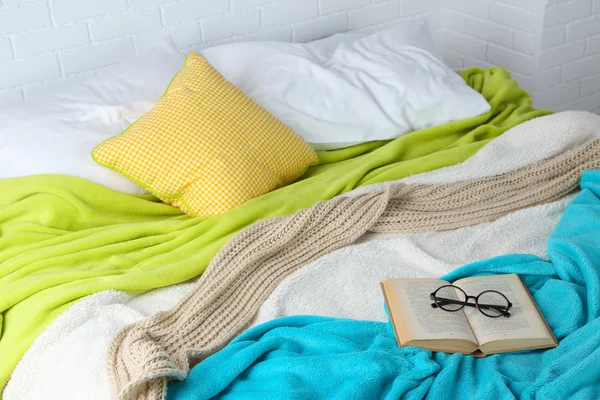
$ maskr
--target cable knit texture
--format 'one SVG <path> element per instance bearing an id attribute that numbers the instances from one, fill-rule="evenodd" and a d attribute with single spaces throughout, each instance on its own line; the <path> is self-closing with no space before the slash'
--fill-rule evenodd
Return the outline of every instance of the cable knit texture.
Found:
<path id="1" fill-rule="evenodd" d="M 294 215 L 258 222 L 233 237 L 215 257 L 192 291 L 172 310 L 160 313 L 120 331 L 113 340 L 108 352 L 107 365 L 109 378 L 120 399 L 158 400 L 165 397 L 167 380 L 185 378 L 191 367 L 222 348 L 249 325 L 261 305 L 282 280 L 306 264 L 336 249 L 352 243 L 368 231 L 412 233 L 453 229 L 494 220 L 516 210 L 557 200 L 577 189 L 582 170 L 600 169 L 600 140 L 545 161 L 493 178 L 441 185 L 413 185 L 396 183 L 381 191 L 352 197 L 339 197 L 319 203 Z"/>

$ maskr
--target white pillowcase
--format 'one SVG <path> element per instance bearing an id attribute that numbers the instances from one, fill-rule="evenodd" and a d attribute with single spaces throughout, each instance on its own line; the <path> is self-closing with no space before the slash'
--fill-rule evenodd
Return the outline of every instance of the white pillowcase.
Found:
<path id="1" fill-rule="evenodd" d="M 434 57 L 437 52 L 426 25 L 404 25 L 368 36 L 362 33 L 346 33 L 305 44 L 274 42 L 247 42 L 214 47 L 203 51 L 208 60 L 229 80 L 243 90 L 256 101 L 295 130 L 317 149 L 341 148 L 361 142 L 394 138 L 411 131 L 481 114 L 489 110 L 489 106 L 483 97 L 468 87 L 461 78 Z M 93 77 L 85 77 L 76 82 L 62 83 L 29 102 L 0 106 L 0 179 L 39 174 L 63 174 L 81 177 L 122 192 L 135 194 L 144 193 L 144 189 L 117 173 L 95 163 L 91 156 L 92 149 L 106 139 L 118 134 L 154 106 L 177 71 L 182 68 L 185 54 L 179 51 L 171 38 L 165 38 L 152 50 L 125 63 L 110 67 Z"/>
<path id="2" fill-rule="evenodd" d="M 342 148 L 356 143 L 392 139 L 413 131 L 479 115 L 490 110 L 490 106 L 482 96 L 467 85 L 463 79 L 432 54 L 437 53 L 427 25 L 420 22 L 399 25 L 368 36 L 359 35 L 335 37 L 307 44 L 264 42 L 230 44 L 206 49 L 203 54 L 224 76 L 257 102 L 293 129 L 316 149 Z"/>
<path id="3" fill-rule="evenodd" d="M 170 38 L 166 38 L 150 51 L 128 62 L 111 67 L 94 76 L 77 82 L 55 85 L 52 91 L 42 94 L 28 102 L 0 106 L 0 178 L 9 178 L 39 174 L 63 174 L 81 177 L 123 192 L 137 194 L 145 192 L 142 188 L 119 174 L 94 162 L 91 156 L 92 149 L 104 140 L 120 133 L 151 108 L 162 95 L 173 76 L 182 68 L 185 54 L 181 53 Z"/>
<path id="4" fill-rule="evenodd" d="M 137 56 L 133 60 L 107 68 L 95 76 L 82 78 L 49 86 L 27 102 L 0 106 L 0 179 L 40 174 L 62 174 L 80 177 L 122 192 L 134 194 L 146 193 L 144 189 L 118 173 L 95 163 L 91 156 L 92 150 L 103 141 L 120 133 L 155 105 L 176 73 L 183 68 L 185 53 L 180 52 L 171 38 L 167 37 L 147 53 Z M 365 34 L 340 34 L 315 42 L 309 46 L 315 57 L 325 60 L 341 43 L 363 38 Z M 235 53 L 231 53 L 232 62 L 236 62 Z"/>

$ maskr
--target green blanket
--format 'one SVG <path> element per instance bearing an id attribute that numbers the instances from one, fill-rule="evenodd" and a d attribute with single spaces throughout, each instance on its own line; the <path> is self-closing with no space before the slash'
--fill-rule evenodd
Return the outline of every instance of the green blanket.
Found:
<path id="1" fill-rule="evenodd" d="M 34 176 L 0 181 L 0 387 L 4 386 L 16 364 L 37 336 L 59 315 L 75 302 L 83 297 L 102 290 L 113 289 L 131 292 L 141 292 L 186 281 L 202 274 L 213 256 L 234 233 L 258 220 L 289 214 L 363 185 L 392 180 L 462 162 L 491 140 L 517 124 L 550 112 L 532 108 L 530 98 L 502 68 L 470 69 L 462 73 L 463 78 L 490 102 L 493 111 L 481 116 L 415 132 L 389 142 L 374 142 L 336 151 L 321 152 L 319 165 L 312 167 L 294 183 L 255 199 L 221 215 L 208 218 L 189 219 L 176 208 L 160 203 L 155 197 L 126 195 L 78 178 L 54 175 Z"/>

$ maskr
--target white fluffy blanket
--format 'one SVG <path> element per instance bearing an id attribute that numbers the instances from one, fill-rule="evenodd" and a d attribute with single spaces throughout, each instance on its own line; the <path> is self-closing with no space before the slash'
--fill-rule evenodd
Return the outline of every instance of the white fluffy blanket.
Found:
<path id="1" fill-rule="evenodd" d="M 452 231 L 411 235 L 389 234 L 369 234 L 356 243 L 336 251 L 313 262 L 285 280 L 270 297 L 261 309 L 256 322 L 291 314 L 310 314 L 378 320 L 385 319 L 379 285 L 380 280 L 390 277 L 438 277 L 464 264 L 506 253 L 528 253 L 544 256 L 545 242 L 569 200 L 564 199 L 558 202 L 516 212 L 497 221 Z M 172 306 L 192 288 L 193 284 L 182 284 L 140 295 L 131 295 L 114 291 L 101 292 L 83 299 L 54 321 L 35 342 L 18 365 L 3 393 L 5 400 L 52 399 L 110 399 L 110 390 L 104 367 L 107 348 L 112 336 L 123 327 Z M 463 164 L 403 179 L 407 183 L 446 183 L 492 176 L 513 170 L 561 153 L 593 139 L 600 139 L 600 116 L 584 112 L 566 112 L 526 122 L 512 129 L 493 141 Z M 358 189 L 345 195 L 373 190 L 384 183 Z"/>

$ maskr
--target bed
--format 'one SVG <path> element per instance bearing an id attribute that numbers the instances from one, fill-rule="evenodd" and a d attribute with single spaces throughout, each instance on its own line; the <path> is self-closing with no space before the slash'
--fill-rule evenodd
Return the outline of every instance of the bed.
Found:
<path id="1" fill-rule="evenodd" d="M 110 85 L 138 99 L 125 112 L 100 105 L 111 125 L 81 139 L 72 159 L 55 143 L 58 162 L 50 169 L 41 160 L 21 173 L 0 180 L 0 383 L 3 399 L 76 398 L 98 399 L 319 398 L 534 398 L 599 398 L 597 360 L 600 266 L 598 225 L 600 148 L 599 116 L 584 112 L 553 113 L 533 108 L 529 96 L 503 68 L 467 69 L 448 78 L 449 94 L 463 93 L 464 103 L 451 96 L 446 109 L 433 100 L 410 100 L 427 110 L 401 120 L 384 107 L 361 117 L 364 100 L 342 115 L 332 111 L 325 122 L 321 106 L 310 111 L 305 98 L 272 98 L 282 87 L 263 92 L 269 76 L 281 83 L 282 67 L 267 72 L 268 64 L 234 70 L 229 57 L 264 54 L 265 64 L 294 55 L 300 47 L 255 46 L 206 51 L 201 58 L 187 57 L 184 70 L 209 61 L 229 82 L 234 82 L 248 97 L 293 128 L 315 150 L 316 161 L 307 156 L 301 173 L 278 186 L 211 216 L 198 213 L 191 198 L 170 196 L 124 171 L 126 163 L 105 171 L 91 161 L 90 152 L 113 138 L 143 131 L 145 119 L 181 85 L 188 91 L 187 74 L 178 72 L 164 94 L 153 86 L 136 93 L 140 73 L 113 72 Z M 378 283 L 389 277 L 460 277 L 495 273 L 521 274 L 561 344 L 557 349 L 492 356 L 482 359 L 397 347 L 385 313 Z M 393 53 L 385 33 L 369 36 L 353 35 L 303 48 L 302 56 L 324 69 L 326 53 L 340 62 L 326 72 L 343 74 L 353 89 L 382 96 L 381 105 L 393 104 L 390 95 L 378 86 L 397 84 L 388 76 L 365 80 L 374 52 Z M 181 55 L 164 43 L 154 52 L 167 59 L 163 70 L 148 67 L 147 59 L 135 61 L 148 70 L 147 80 L 163 81 L 181 67 Z M 93 125 L 98 100 L 85 97 L 72 107 L 78 123 L 68 127 L 74 134 Z M 432 60 L 431 71 L 449 74 L 414 36 L 392 29 L 387 35 L 405 36 L 401 51 Z M 59 118 L 61 96 L 52 95 L 36 111 L 45 116 L 31 123 L 31 132 Z M 101 84 L 92 82 L 76 88 L 69 95 L 76 98 Z M 15 141 L 8 161 L 25 155 L 23 142 Z M 364 61 L 362 73 L 344 72 L 344 64 Z M 7 109 L 15 120 L 32 109 Z M 339 135 L 344 123 L 348 125 L 348 135 Z M 122 94 L 105 95 L 109 103 Z M 473 109 L 471 117 L 455 113 Z M 49 147 L 58 138 L 48 134 Z"/>

